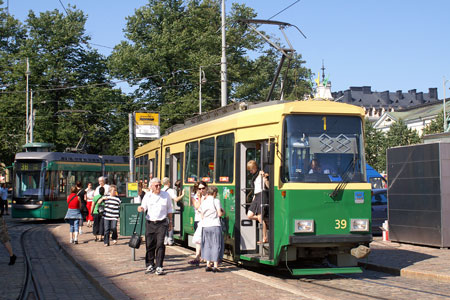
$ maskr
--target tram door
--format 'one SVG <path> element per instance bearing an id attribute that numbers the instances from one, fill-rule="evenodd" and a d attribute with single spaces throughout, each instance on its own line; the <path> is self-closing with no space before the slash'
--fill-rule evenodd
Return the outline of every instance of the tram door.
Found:
<path id="1" fill-rule="evenodd" d="M 175 181 L 179 180 L 183 182 L 182 178 L 183 170 L 182 172 L 183 160 L 182 162 L 183 157 L 182 153 L 170 154 L 170 162 L 169 166 L 170 166 L 169 176 L 171 184 L 171 188 L 177 189 L 175 187 Z M 181 234 L 182 222 L 182 199 L 180 201 L 174 204 L 174 234 Z"/>
<path id="2" fill-rule="evenodd" d="M 244 253 L 250 253 L 256 251 L 257 240 L 256 229 L 256 222 L 247 218 L 247 213 L 253 198 L 253 194 L 251 186 L 251 177 L 247 171 L 246 166 L 248 161 L 251 160 L 260 161 L 260 151 L 257 150 L 257 143 L 241 143 L 239 151 L 240 153 L 239 169 L 240 177 L 239 175 L 240 197 L 240 221 L 239 225 L 240 229 L 240 250 Z"/>

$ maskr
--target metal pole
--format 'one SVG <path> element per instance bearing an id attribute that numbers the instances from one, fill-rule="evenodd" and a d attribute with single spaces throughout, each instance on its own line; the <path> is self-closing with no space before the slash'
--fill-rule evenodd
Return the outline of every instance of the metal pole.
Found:
<path id="1" fill-rule="evenodd" d="M 226 49 L 226 38 L 225 17 L 225 0 L 222 0 L 222 47 L 221 68 L 221 106 L 223 107 L 227 105 L 227 70 Z"/>
<path id="2" fill-rule="evenodd" d="M 129 182 L 133 182 L 135 181 L 134 176 L 135 169 L 134 162 L 134 117 L 133 113 L 129 113 L 129 174 Z M 135 261 L 135 250 L 133 247 L 131 250 L 131 257 L 132 261 Z"/>
<path id="3" fill-rule="evenodd" d="M 30 143 L 33 143 L 33 125 L 34 121 L 33 114 L 33 92 L 31 89 L 30 96 L 30 119 L 29 123 L 30 127 Z"/>
<path id="4" fill-rule="evenodd" d="M 199 70 L 199 113 L 201 116 L 202 112 L 202 68 L 200 65 Z"/>
<path id="5" fill-rule="evenodd" d="M 28 86 L 29 76 L 29 61 L 27 57 L 26 60 L 26 74 L 25 72 L 26 78 L 26 143 L 28 143 L 28 139 L 29 117 L 29 98 L 28 100 L 29 94 Z"/>
<path id="6" fill-rule="evenodd" d="M 443 104 L 444 126 L 444 133 L 446 130 L 447 125 L 446 118 L 446 84 L 445 75 L 443 78 Z"/>

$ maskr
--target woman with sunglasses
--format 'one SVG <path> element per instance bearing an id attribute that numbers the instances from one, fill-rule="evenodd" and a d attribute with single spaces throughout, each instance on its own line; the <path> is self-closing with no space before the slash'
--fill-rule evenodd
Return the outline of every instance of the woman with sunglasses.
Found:
<path id="1" fill-rule="evenodd" d="M 207 183 L 203 181 L 199 181 L 197 186 L 198 186 L 196 191 L 194 195 L 192 197 L 192 205 L 193 205 L 195 209 L 194 226 L 194 230 L 198 230 L 197 229 L 199 223 L 202 219 L 201 214 L 199 211 L 202 202 L 206 197 L 206 195 Z M 196 258 L 188 262 L 191 264 L 198 266 L 200 262 L 201 252 L 201 244 L 196 244 Z"/>

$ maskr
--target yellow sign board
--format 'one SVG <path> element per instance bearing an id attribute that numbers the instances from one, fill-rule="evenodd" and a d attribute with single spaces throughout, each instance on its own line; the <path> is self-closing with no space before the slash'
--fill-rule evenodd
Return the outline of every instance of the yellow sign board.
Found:
<path id="1" fill-rule="evenodd" d="M 159 126 L 159 114 L 157 113 L 146 113 L 136 112 L 135 115 L 135 119 L 136 125 L 146 125 Z"/>
<path id="2" fill-rule="evenodd" d="M 138 196 L 138 183 L 134 182 L 130 182 L 128 183 L 127 184 L 127 197 L 134 197 Z"/>
<path id="3" fill-rule="evenodd" d="M 145 139 L 152 139 L 159 138 L 160 136 L 159 117 L 159 113 L 135 112 L 135 130 L 136 138 Z"/>

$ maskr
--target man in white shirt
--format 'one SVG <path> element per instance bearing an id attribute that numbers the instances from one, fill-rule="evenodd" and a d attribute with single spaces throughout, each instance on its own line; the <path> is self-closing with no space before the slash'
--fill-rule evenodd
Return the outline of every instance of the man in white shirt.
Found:
<path id="1" fill-rule="evenodd" d="M 171 197 L 167 192 L 161 191 L 161 182 L 158 178 L 154 178 L 150 181 L 152 193 L 146 193 L 141 204 L 138 208 L 138 212 L 146 211 L 146 256 L 145 260 L 146 264 L 146 274 L 156 272 L 157 276 L 164 274 L 163 266 L 163 262 L 165 254 L 165 250 L 164 239 L 167 231 L 173 228 L 172 219 L 173 209 Z M 155 257 L 156 259 L 156 266 L 155 263 Z"/>
<path id="2" fill-rule="evenodd" d="M 105 196 L 109 196 L 110 194 L 109 189 L 110 187 L 107 183 L 106 185 L 106 180 L 104 176 L 100 176 L 98 179 L 99 186 L 97 186 L 94 192 L 94 196 L 99 195 L 99 191 L 100 187 L 103 187 L 105 191 L 104 194 Z"/>

